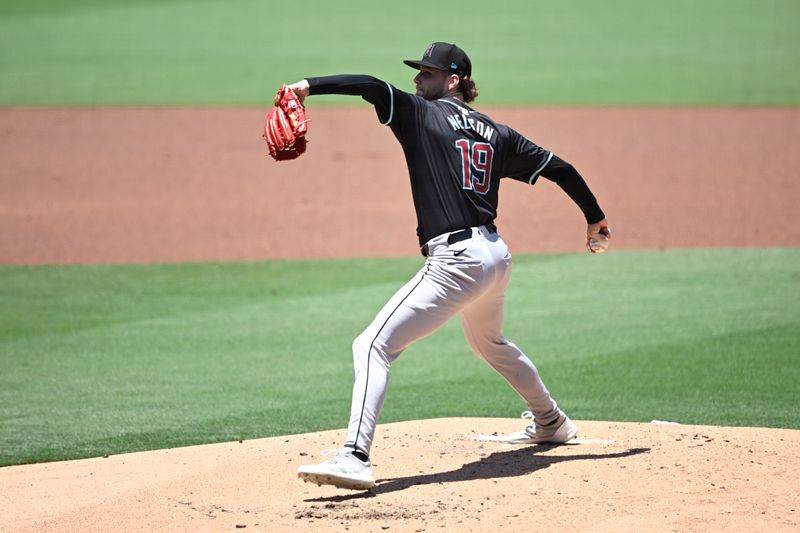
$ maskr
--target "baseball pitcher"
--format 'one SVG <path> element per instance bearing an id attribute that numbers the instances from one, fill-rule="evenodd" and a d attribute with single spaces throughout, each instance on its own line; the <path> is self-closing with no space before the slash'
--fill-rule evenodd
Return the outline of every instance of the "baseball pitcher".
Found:
<path id="1" fill-rule="evenodd" d="M 407 60 L 403 63 L 419 71 L 414 78 L 415 94 L 404 92 L 385 82 L 367 75 L 342 75 L 308 78 L 288 86 L 302 103 L 308 96 L 323 94 L 358 95 L 374 106 L 379 122 L 389 127 L 405 153 L 418 225 L 417 234 L 425 263 L 416 275 L 393 296 L 353 344 L 355 374 L 349 423 L 344 446 L 333 458 L 320 464 L 299 467 L 298 476 L 306 481 L 360 491 L 375 486 L 369 457 L 378 420 L 386 394 L 390 366 L 410 344 L 434 332 L 459 313 L 464 335 L 473 352 L 495 369 L 521 396 L 533 415 L 533 422 L 517 435 L 519 443 L 564 443 L 577 436 L 577 429 L 551 396 L 531 360 L 503 335 L 504 295 L 511 274 L 512 257 L 495 224 L 501 178 L 509 178 L 534 185 L 541 176 L 553 181 L 578 205 L 587 222 L 586 244 L 590 252 L 604 251 L 611 234 L 605 215 L 583 178 L 573 166 L 512 129 L 469 107 L 477 94 L 470 59 L 457 45 L 437 41 L 426 49 L 421 60 Z"/>

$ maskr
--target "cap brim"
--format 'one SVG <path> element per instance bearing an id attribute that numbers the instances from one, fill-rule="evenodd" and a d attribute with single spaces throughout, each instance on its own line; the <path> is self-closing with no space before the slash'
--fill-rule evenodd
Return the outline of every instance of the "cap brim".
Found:
<path id="1" fill-rule="evenodd" d="M 418 70 L 423 66 L 437 70 L 441 70 L 449 72 L 449 70 L 439 65 L 434 64 L 424 60 L 420 61 L 421 60 L 404 60 L 403 62 L 407 65 Z"/>

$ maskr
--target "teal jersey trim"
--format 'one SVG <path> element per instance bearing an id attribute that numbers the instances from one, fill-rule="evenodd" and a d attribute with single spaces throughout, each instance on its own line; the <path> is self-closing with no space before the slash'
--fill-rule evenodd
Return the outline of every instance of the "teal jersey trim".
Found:
<path id="1" fill-rule="evenodd" d="M 389 116 L 386 122 L 382 122 L 381 124 L 385 125 L 389 125 L 391 122 L 393 118 L 394 104 L 393 90 L 391 85 L 387 82 L 387 87 L 389 91 L 390 97 L 390 111 Z"/>
<path id="2" fill-rule="evenodd" d="M 553 153 L 550 152 L 545 160 L 537 169 L 531 176 L 528 183 L 532 186 L 536 179 L 539 175 L 544 169 L 553 157 Z"/>

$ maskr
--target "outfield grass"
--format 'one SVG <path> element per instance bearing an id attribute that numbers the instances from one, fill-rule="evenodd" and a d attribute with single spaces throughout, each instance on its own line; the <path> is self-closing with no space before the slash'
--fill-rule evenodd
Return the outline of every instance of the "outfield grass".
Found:
<path id="1" fill-rule="evenodd" d="M 671 2 L 642 2 L 638 0 L 547 2 L 540 0 L 514 0 L 506 2 L 461 1 L 455 13 L 452 4 L 413 0 L 387 6 L 364 0 L 337 2 L 310 0 L 290 7 L 260 0 L 4 0 L 0 5 L 0 105 L 264 105 L 281 82 L 308 76 L 349 72 L 371 73 L 410 90 L 412 73 L 400 60 L 420 57 L 429 42 L 443 39 L 461 44 L 472 57 L 483 104 L 579 104 L 798 105 L 800 101 L 800 4 L 795 0 L 675 0 Z M 325 97 L 314 102 L 344 101 Z"/>
<path id="2" fill-rule="evenodd" d="M 73 458 L 345 427 L 352 380 L 350 343 L 390 295 L 418 269 L 418 259 L 116 266 L 0 267 L 0 465 Z M 561 405 L 577 419 L 644 421 L 662 419 L 695 424 L 750 425 L 800 429 L 797 401 L 800 381 L 800 249 L 746 249 L 531 256 L 517 257 L 507 305 L 506 334 L 532 356 Z M 412 346 L 394 365 L 390 390 L 381 422 L 445 416 L 517 416 L 525 407 L 500 377 L 468 352 L 456 320 L 435 335 Z"/>

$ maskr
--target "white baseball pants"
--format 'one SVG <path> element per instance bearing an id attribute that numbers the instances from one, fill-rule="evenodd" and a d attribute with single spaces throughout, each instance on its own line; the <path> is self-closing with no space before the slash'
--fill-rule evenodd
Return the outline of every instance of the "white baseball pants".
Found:
<path id="1" fill-rule="evenodd" d="M 449 234 L 444 234 L 429 241 L 426 263 L 415 276 L 392 297 L 362 334 L 353 343 L 355 377 L 346 446 L 369 455 L 380 412 L 384 402 L 388 386 L 390 364 L 413 342 L 432 334 L 459 312 L 465 337 L 474 353 L 499 372 L 521 396 L 540 423 L 546 424 L 558 418 L 558 408 L 541 379 L 535 366 L 521 350 L 503 336 L 504 295 L 511 273 L 512 260 L 508 248 L 499 235 L 484 226 L 472 228 L 472 238 L 449 245 L 447 241 Z"/>

